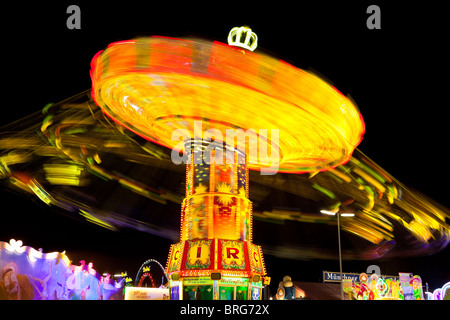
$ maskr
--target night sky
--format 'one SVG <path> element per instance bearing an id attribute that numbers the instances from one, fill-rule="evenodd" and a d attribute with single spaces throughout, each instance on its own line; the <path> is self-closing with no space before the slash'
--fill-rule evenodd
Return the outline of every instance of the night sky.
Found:
<path id="1" fill-rule="evenodd" d="M 446 87 L 449 78 L 444 72 L 444 44 L 448 38 L 443 9 L 437 6 L 417 6 L 407 2 L 395 5 L 386 1 L 346 1 L 342 3 L 304 1 L 281 5 L 279 1 L 246 7 L 236 3 L 195 5 L 190 1 L 182 5 L 135 1 L 95 3 L 58 1 L 54 4 L 38 2 L 24 6 L 18 3 L 3 5 L 4 15 L 12 19 L 2 20 L 3 93 L 1 126 L 40 110 L 49 102 L 59 102 L 91 87 L 89 72 L 92 56 L 111 42 L 148 35 L 195 36 L 225 42 L 230 28 L 248 24 L 258 35 L 260 48 L 298 67 L 313 70 L 331 81 L 338 90 L 351 96 L 358 106 L 365 120 L 366 132 L 358 148 L 405 185 L 416 189 L 450 209 L 450 199 L 447 195 L 450 175 L 448 168 L 448 129 Z M 3 205 L 0 227 L 0 240 L 21 239 L 25 244 L 48 252 L 65 250 L 76 265 L 79 260 L 93 261 L 97 271 L 114 273 L 126 270 L 134 276 L 144 261 L 153 257 L 165 265 L 170 241 L 135 231 L 113 232 L 69 217 L 59 210 L 2 189 L 0 195 Z M 383 273 L 396 275 L 399 271 L 418 274 L 435 289 L 450 280 L 450 247 L 437 255 L 400 260 L 344 261 L 344 272 L 364 272 L 369 264 L 379 264 Z M 291 275 L 294 281 L 321 281 L 322 270 L 339 271 L 338 261 L 289 261 L 266 256 L 266 265 L 275 287 L 285 274 Z M 66 8 L 71 4 L 79 4 L 81 11 L 81 30 L 69 30 L 66 26 Z M 369 30 L 366 26 L 366 9 L 372 3 L 381 7 L 381 30 Z"/>

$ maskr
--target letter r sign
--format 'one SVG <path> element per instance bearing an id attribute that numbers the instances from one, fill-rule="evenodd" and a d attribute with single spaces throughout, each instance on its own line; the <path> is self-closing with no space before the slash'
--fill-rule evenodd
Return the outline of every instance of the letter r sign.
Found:
<path id="1" fill-rule="evenodd" d="M 238 258 L 239 250 L 238 248 L 233 248 L 227 247 L 226 249 L 227 255 L 227 259 L 231 259 L 232 256 L 233 258 L 234 259 L 240 259 Z"/>

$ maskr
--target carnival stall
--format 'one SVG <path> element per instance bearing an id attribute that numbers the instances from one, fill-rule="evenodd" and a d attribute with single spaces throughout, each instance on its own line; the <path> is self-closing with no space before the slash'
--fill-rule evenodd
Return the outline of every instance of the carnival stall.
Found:
<path id="1" fill-rule="evenodd" d="M 123 279 L 113 280 L 109 274 L 102 276 L 94 269 L 92 261 L 86 264 L 84 260 L 80 261 L 80 265 L 73 265 L 64 252 L 43 253 L 42 249 L 37 250 L 31 247 L 23 245 L 22 241 L 11 239 L 9 243 L 0 241 L 0 300 L 123 300 Z"/>
<path id="2" fill-rule="evenodd" d="M 450 300 L 450 282 L 447 282 L 440 288 L 435 289 L 433 292 L 428 292 L 428 291 L 425 293 L 427 298 L 427 300 Z"/>
<path id="3" fill-rule="evenodd" d="M 407 273 L 400 272 L 398 276 L 372 274 L 360 273 L 342 273 L 342 289 L 346 295 L 344 299 L 355 300 L 424 300 L 424 296 L 422 288 L 422 280 L 420 276 Z M 341 273 L 324 271 L 323 276 L 324 282 L 341 282 Z"/>

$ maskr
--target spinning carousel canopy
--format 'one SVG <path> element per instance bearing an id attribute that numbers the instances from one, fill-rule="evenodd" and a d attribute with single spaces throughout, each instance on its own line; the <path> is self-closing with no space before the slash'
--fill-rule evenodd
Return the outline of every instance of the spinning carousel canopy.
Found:
<path id="1" fill-rule="evenodd" d="M 174 133 L 178 129 L 185 133 L 184 137 L 217 140 L 225 139 L 230 129 L 248 135 L 248 142 L 240 143 L 234 139 L 225 143 L 246 150 L 250 169 L 258 169 L 269 165 L 278 171 L 295 173 L 326 170 L 347 162 L 362 138 L 364 131 L 363 119 L 354 103 L 329 84 L 317 76 L 269 56 L 248 51 L 221 43 L 158 37 L 152 37 L 113 43 L 94 57 L 91 64 L 92 97 L 105 113 L 117 122 L 145 138 L 172 149 L 183 145 Z M 266 147 L 267 153 L 262 154 L 262 147 Z M 270 153 L 270 161 L 265 156 Z"/>

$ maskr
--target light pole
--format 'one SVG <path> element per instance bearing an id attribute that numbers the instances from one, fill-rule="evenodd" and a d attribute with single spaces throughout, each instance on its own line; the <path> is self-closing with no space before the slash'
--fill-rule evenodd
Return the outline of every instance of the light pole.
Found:
<path id="1" fill-rule="evenodd" d="M 342 256 L 341 247 L 340 226 L 340 216 L 345 217 L 352 217 L 356 214 L 352 213 L 346 213 L 344 212 L 342 213 L 338 211 L 323 210 L 319 211 L 324 214 L 335 216 L 336 214 L 337 218 L 338 238 L 339 259 L 339 264 L 340 282 L 341 300 L 344 300 L 343 282 L 342 269 Z"/>

